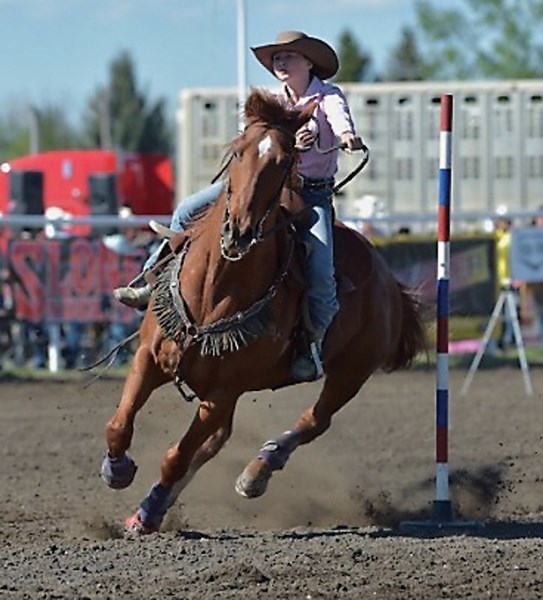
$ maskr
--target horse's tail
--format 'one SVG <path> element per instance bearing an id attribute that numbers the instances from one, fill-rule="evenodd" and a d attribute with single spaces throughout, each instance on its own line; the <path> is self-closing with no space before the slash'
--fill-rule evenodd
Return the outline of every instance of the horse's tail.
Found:
<path id="1" fill-rule="evenodd" d="M 409 288 L 396 281 L 398 287 L 401 299 L 401 312 L 400 333 L 398 343 L 395 350 L 391 355 L 385 366 L 385 370 L 392 371 L 410 366 L 418 355 L 424 352 L 427 354 L 428 350 L 428 344 L 425 325 L 423 317 L 423 306 L 419 294 L 414 290 Z"/>

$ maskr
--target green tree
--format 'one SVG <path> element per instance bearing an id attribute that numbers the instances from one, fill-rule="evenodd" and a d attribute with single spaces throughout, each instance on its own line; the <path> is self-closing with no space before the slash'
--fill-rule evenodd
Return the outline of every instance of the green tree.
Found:
<path id="1" fill-rule="evenodd" d="M 112 148 L 129 152 L 151 152 L 170 153 L 172 149 L 172 140 L 165 116 L 165 102 L 163 98 L 152 102 L 143 91 L 138 89 L 134 64 L 128 52 L 122 52 L 110 65 L 108 85 L 98 88 L 90 99 L 84 119 L 87 136 L 90 145 L 95 147 Z"/>
<path id="2" fill-rule="evenodd" d="M 424 75 L 425 67 L 423 59 L 419 51 L 415 33 L 410 27 L 406 26 L 402 28 L 400 40 L 397 46 L 391 52 L 386 69 L 383 75 L 382 79 L 388 81 L 416 81 L 424 79 Z"/>
<path id="3" fill-rule="evenodd" d="M 33 149 L 33 141 L 36 145 L 38 150 L 45 151 L 77 147 L 82 144 L 81 135 L 73 125 L 68 122 L 65 111 L 62 106 L 51 103 L 41 106 L 25 106 L 25 101 L 18 106 L 8 107 L 5 113 L 0 118 L 0 160 L 7 160 L 30 153 Z"/>
<path id="4" fill-rule="evenodd" d="M 338 54 L 340 67 L 335 77 L 335 81 L 340 82 L 348 82 L 371 81 L 375 79 L 372 73 L 372 57 L 362 49 L 350 31 L 344 30 L 339 39 L 338 48 Z"/>
<path id="5" fill-rule="evenodd" d="M 35 108 L 36 115 L 39 134 L 39 150 L 42 151 L 73 148 L 82 145 L 82 137 L 80 132 L 72 125 L 67 120 L 62 106 L 53 104 L 49 104 L 42 107 Z"/>
<path id="6" fill-rule="evenodd" d="M 0 116 L 0 163 L 29 152 L 29 141 L 30 139 L 28 127 L 23 124 L 20 111 L 9 108 Z"/>
<path id="7" fill-rule="evenodd" d="M 424 41 L 425 55 L 425 74 L 428 79 L 464 79 L 487 78 L 497 79 L 518 78 L 535 78 L 543 76 L 543 0 L 465 0 L 465 10 L 435 8 L 428 0 L 417 0 L 416 10 L 417 18 Z"/>

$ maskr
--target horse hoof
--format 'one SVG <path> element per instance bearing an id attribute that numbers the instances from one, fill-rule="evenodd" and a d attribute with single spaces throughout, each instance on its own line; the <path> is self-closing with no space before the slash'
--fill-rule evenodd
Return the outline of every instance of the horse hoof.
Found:
<path id="1" fill-rule="evenodd" d="M 113 489 L 125 489 L 133 482 L 137 469 L 136 465 L 132 459 L 126 455 L 114 458 L 107 453 L 102 463 L 101 476 L 108 486 Z"/>
<path id="2" fill-rule="evenodd" d="M 125 520 L 125 533 L 132 536 L 141 536 L 150 534 L 158 532 L 158 528 L 145 525 L 141 520 L 137 512 L 136 512 Z"/>
<path id="3" fill-rule="evenodd" d="M 249 499 L 260 497 L 266 492 L 269 481 L 272 475 L 272 471 L 265 461 L 256 458 L 256 462 L 252 461 L 238 477 L 235 483 L 235 489 L 238 494 Z"/>

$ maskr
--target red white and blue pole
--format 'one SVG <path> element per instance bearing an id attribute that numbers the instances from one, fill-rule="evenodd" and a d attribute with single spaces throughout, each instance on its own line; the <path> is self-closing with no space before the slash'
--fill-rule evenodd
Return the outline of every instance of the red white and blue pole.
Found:
<path id="1" fill-rule="evenodd" d="M 473 528 L 480 528 L 480 524 L 473 521 L 458 520 L 453 517 L 452 503 L 450 499 L 449 482 L 448 431 L 449 397 L 449 302 L 451 186 L 452 158 L 453 95 L 444 93 L 441 97 L 441 121 L 439 143 L 439 185 L 438 208 L 437 257 L 437 322 L 436 355 L 437 364 L 436 373 L 436 486 L 432 520 L 420 522 L 403 522 L 400 527 L 405 531 L 428 530 L 441 530 L 445 529 L 463 531 Z"/>
<path id="2" fill-rule="evenodd" d="M 452 142 L 453 98 L 452 94 L 443 94 L 441 98 L 441 110 L 439 146 L 439 183 L 437 249 L 437 327 L 436 350 L 437 369 L 436 378 L 436 496 L 434 504 L 434 515 L 437 521 L 452 520 L 452 511 L 449 488 L 448 444 L 449 384 L 449 302 L 450 250 L 451 175 L 452 171 Z"/>

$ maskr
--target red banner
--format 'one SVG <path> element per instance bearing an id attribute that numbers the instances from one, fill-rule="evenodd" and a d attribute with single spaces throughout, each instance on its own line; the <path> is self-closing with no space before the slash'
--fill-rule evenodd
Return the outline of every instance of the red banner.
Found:
<path id="1" fill-rule="evenodd" d="M 16 318 L 33 322 L 53 322 L 76 321 L 87 323 L 106 322 L 117 322 L 128 323 L 134 320 L 134 310 L 124 306 L 113 298 L 112 291 L 115 287 L 126 284 L 140 272 L 146 255 L 144 248 L 128 255 L 120 255 L 110 250 L 99 240 L 76 238 L 68 240 L 15 240 L 10 242 L 8 250 L 8 263 L 13 284 Z"/>

